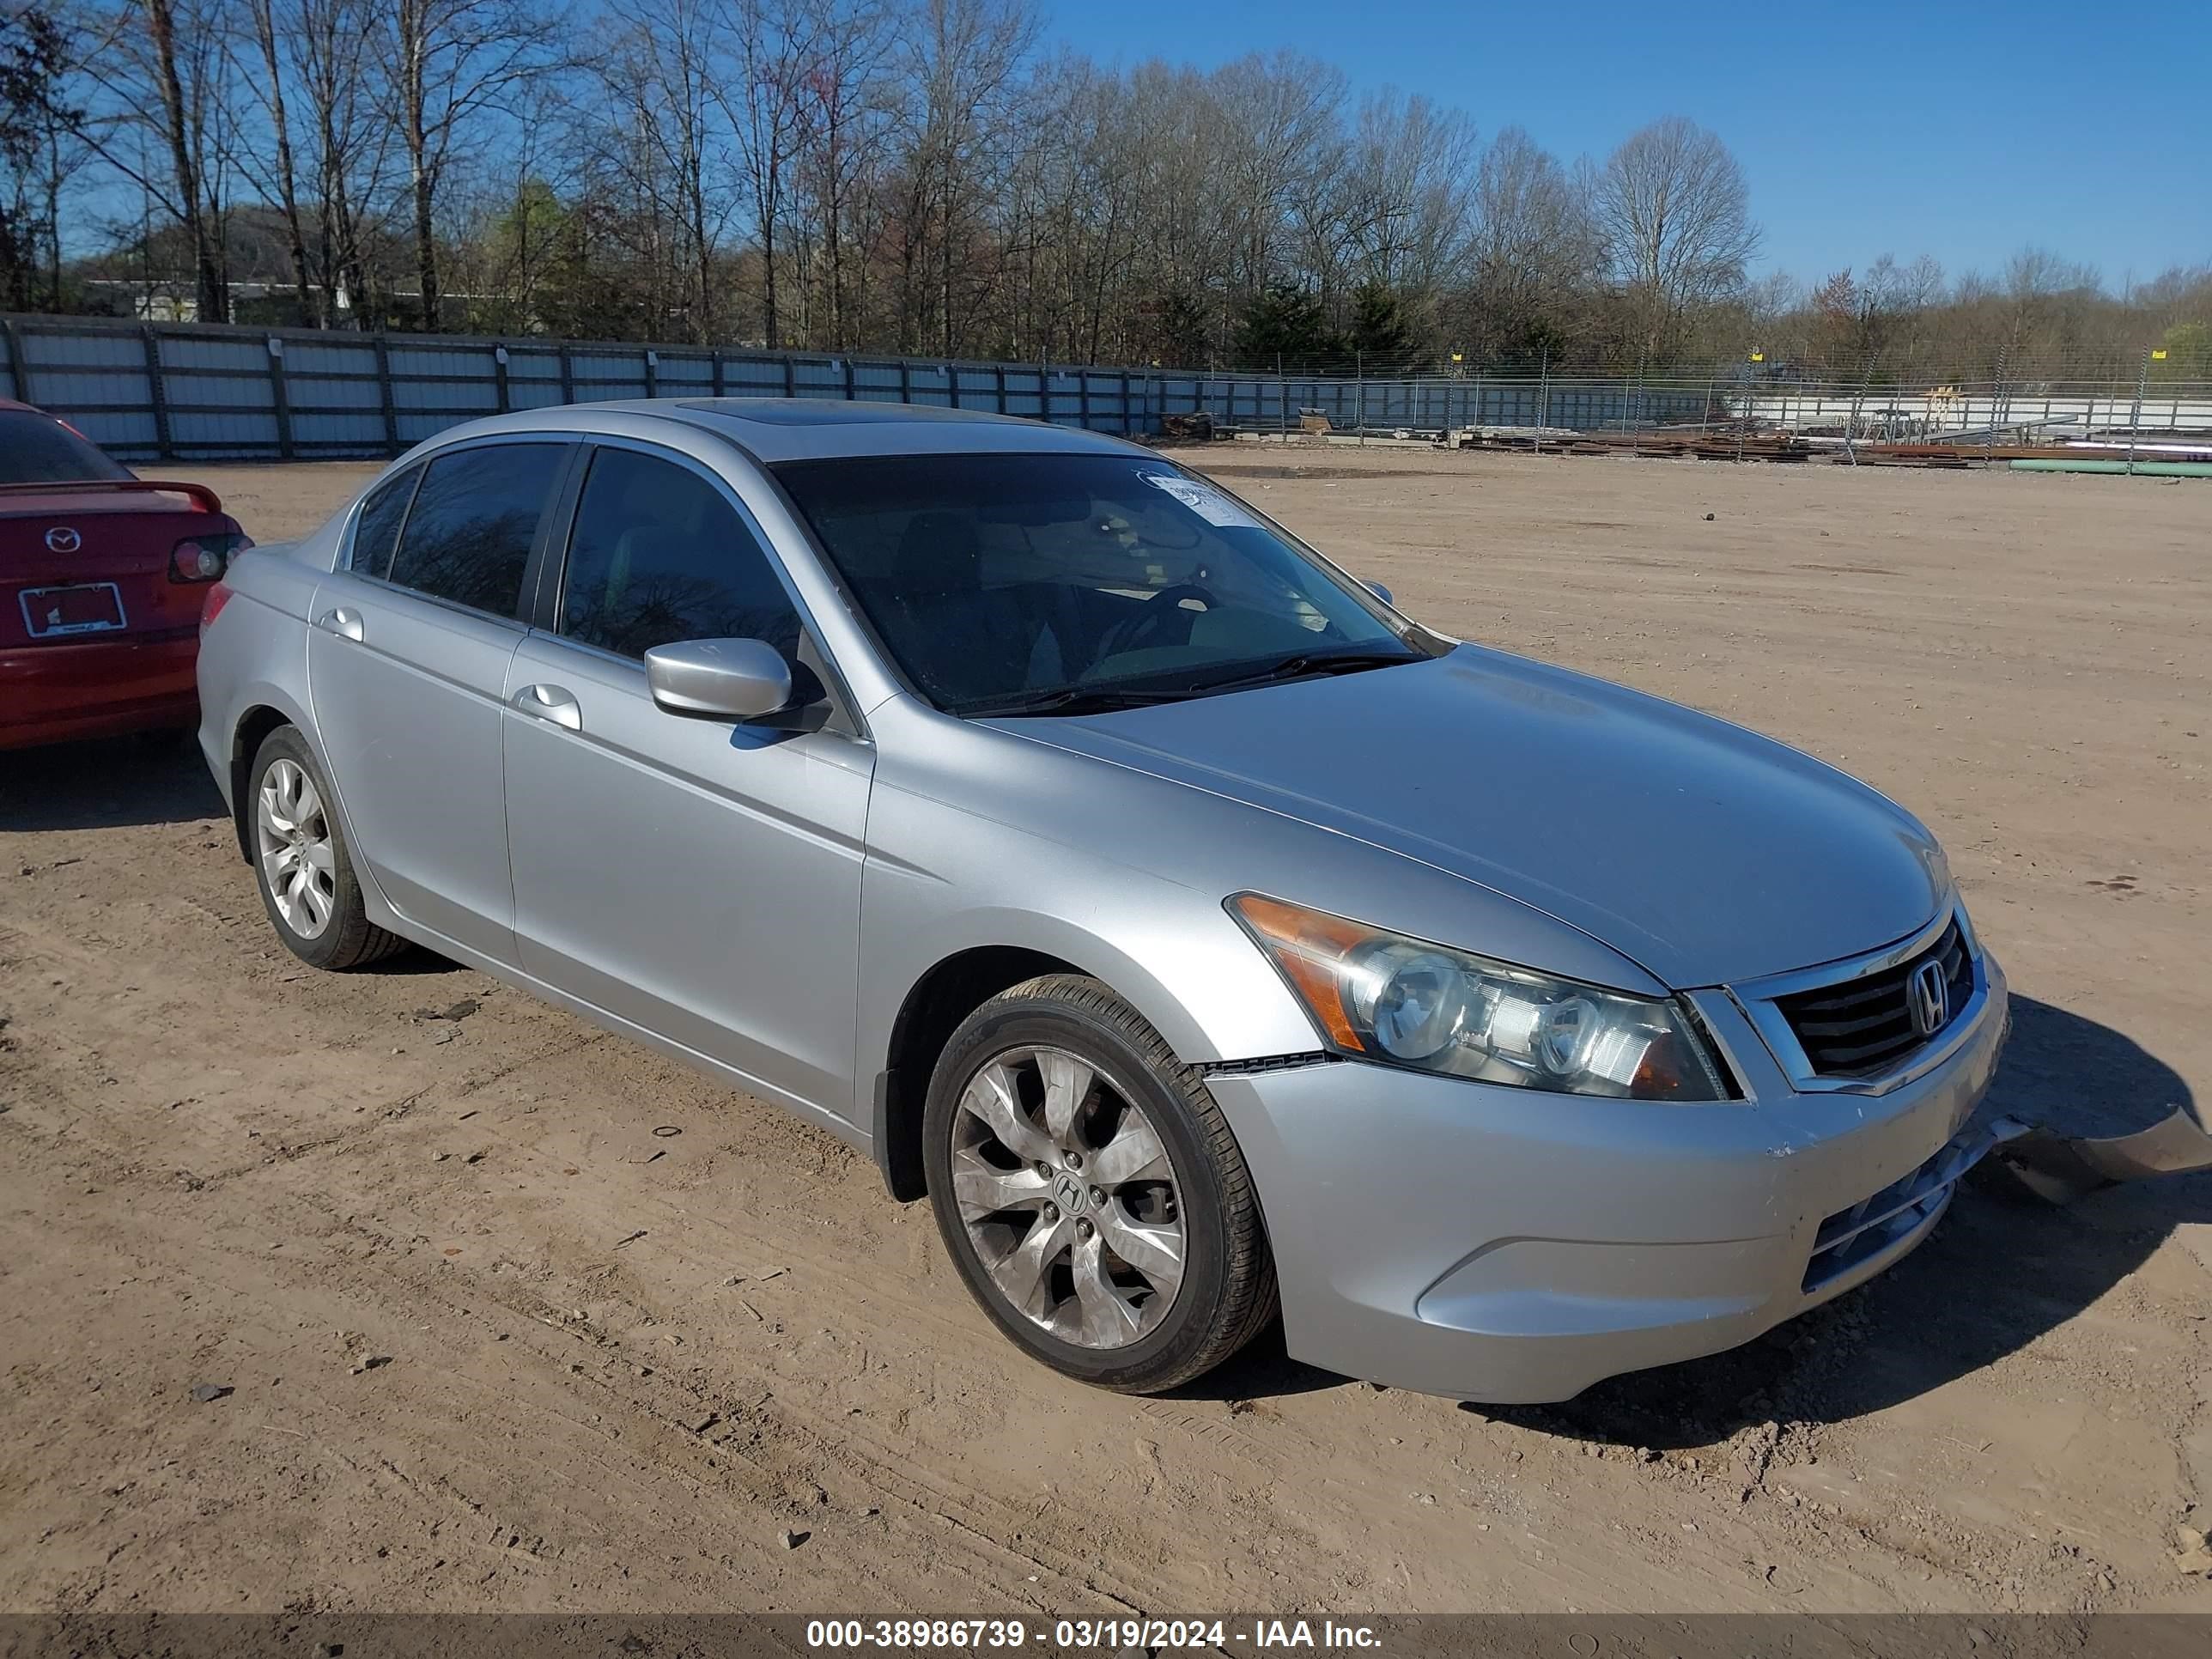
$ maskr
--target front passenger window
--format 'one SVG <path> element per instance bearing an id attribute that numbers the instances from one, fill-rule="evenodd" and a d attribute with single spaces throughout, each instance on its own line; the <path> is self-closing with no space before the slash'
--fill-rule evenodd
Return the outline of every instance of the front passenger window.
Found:
<path id="1" fill-rule="evenodd" d="M 560 631 L 567 637 L 635 659 L 657 645 L 706 638 L 759 638 L 795 661 L 801 632 L 799 616 L 767 555 L 741 516 L 709 482 L 685 468 L 633 451 L 602 447 L 594 454 L 577 509 L 562 598 Z"/>

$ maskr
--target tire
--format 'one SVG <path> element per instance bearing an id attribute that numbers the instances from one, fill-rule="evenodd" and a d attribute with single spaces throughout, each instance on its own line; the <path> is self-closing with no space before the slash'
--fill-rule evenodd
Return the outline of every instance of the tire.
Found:
<path id="1" fill-rule="evenodd" d="M 375 963 L 408 947 L 409 941 L 369 921 L 353 862 L 335 812 L 330 810 L 331 791 L 316 760 L 297 728 L 287 725 L 270 732 L 262 742 L 250 769 L 247 799 L 241 805 L 257 887 L 273 927 L 290 952 L 315 968 L 346 971 Z"/>
<path id="2" fill-rule="evenodd" d="M 1065 1376 L 1119 1393 L 1151 1394 L 1178 1388 L 1226 1361 L 1273 1320 L 1277 1287 L 1255 1189 L 1235 1139 L 1200 1073 L 1180 1062 L 1150 1024 L 1101 982 L 1081 975 L 1054 974 L 1019 984 L 982 1004 L 954 1032 L 933 1071 L 925 1107 L 923 1156 L 931 1200 L 945 1246 L 970 1293 L 1015 1346 Z"/>

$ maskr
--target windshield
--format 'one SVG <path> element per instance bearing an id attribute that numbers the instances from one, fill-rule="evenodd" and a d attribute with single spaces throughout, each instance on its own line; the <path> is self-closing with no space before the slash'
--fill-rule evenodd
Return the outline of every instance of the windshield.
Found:
<path id="1" fill-rule="evenodd" d="M 1189 696 L 1267 678 L 1412 661 L 1429 653 L 1406 641 L 1379 603 L 1272 530 L 1220 489 L 1158 459 L 1108 455 L 988 454 L 843 459 L 785 464 L 775 469 L 880 638 L 913 683 L 941 708 L 960 714 L 1044 712 Z"/>
<path id="2" fill-rule="evenodd" d="M 78 434 L 52 416 L 25 410 L 0 410 L 0 484 L 13 483 L 129 480 L 134 476 Z"/>

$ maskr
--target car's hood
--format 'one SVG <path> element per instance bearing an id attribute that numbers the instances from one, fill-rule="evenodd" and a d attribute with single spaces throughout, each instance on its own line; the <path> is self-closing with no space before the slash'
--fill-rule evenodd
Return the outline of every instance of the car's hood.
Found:
<path id="1" fill-rule="evenodd" d="M 1609 684 L 1481 647 L 1464 646 L 1435 662 L 1299 682 L 1089 718 L 1006 721 L 1024 735 L 1352 836 L 1497 890 L 1600 939 L 1677 988 L 1734 982 L 1856 954 L 1904 936 L 1929 921 L 1949 889 L 1943 855 L 1917 821 L 1871 789 L 1798 751 L 1706 715 Z M 1312 891 L 1281 897 L 1325 904 L 1327 871 L 1317 868 Z M 1443 940 L 1480 951 L 1481 939 Z"/>

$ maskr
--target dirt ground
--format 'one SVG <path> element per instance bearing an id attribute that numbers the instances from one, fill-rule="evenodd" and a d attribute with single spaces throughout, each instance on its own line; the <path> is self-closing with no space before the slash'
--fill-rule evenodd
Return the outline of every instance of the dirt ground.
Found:
<path id="1" fill-rule="evenodd" d="M 927 1207 L 891 1205 L 871 1166 L 823 1135 L 472 973 L 425 957 L 358 977 L 310 973 L 278 948 L 194 755 L 118 743 L 0 759 L 0 1607 L 46 1611 L 418 1609 L 1186 1612 L 2212 1609 L 2212 1582 L 2178 1569 L 2174 1530 L 2212 1511 L 2212 1180 L 2124 1188 L 2061 1212 L 1972 1185 L 1929 1246 L 1873 1285 L 1734 1355 L 1615 1382 L 1563 1408 L 1480 1411 L 1311 1371 L 1264 1347 L 1185 1397 L 1146 1402 L 1091 1393 L 1023 1361 L 992 1334 L 941 1256 Z M 1221 446 L 1194 457 L 1440 628 L 1625 680 L 1776 733 L 1870 779 L 1933 825 L 2020 1000 L 1997 1103 L 2075 1125 L 2137 1126 L 2212 1086 L 2206 945 L 2212 940 L 2212 486 L 2130 480 Z M 251 532 L 270 541 L 319 521 L 365 468 L 206 469 Z"/>

